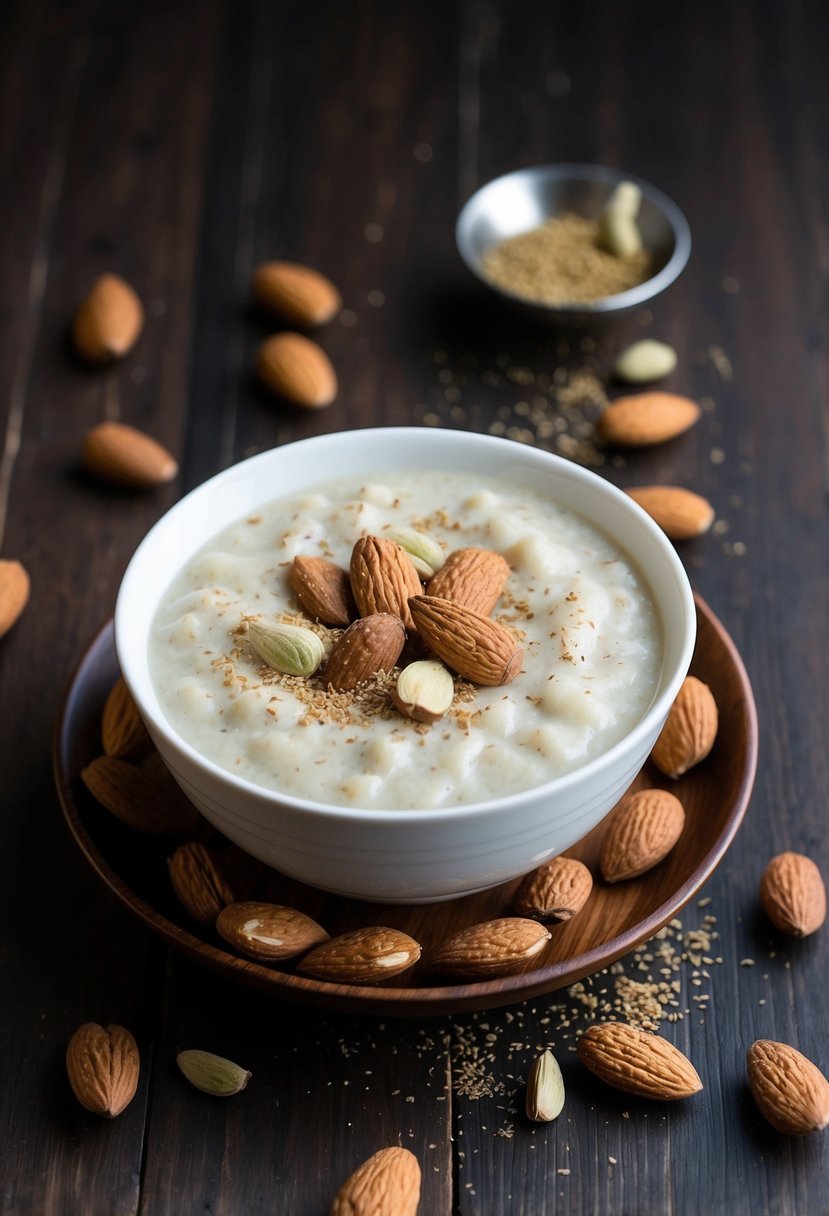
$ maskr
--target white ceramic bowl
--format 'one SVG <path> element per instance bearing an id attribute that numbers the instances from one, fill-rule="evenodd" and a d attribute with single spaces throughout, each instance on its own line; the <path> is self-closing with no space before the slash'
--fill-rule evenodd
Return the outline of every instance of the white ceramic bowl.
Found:
<path id="1" fill-rule="evenodd" d="M 123 579 L 115 613 L 116 646 L 122 671 L 157 747 L 177 781 L 210 822 L 251 855 L 300 880 L 351 897 L 401 903 L 430 902 L 460 896 L 516 877 L 571 846 L 601 820 L 631 783 L 647 757 L 688 668 L 695 639 L 695 609 L 684 569 L 664 534 L 631 499 L 598 476 L 561 458 L 501 439 L 456 431 L 390 427 L 325 435 L 262 453 L 221 473 L 185 497 L 159 521 L 136 550 Z M 276 497 L 291 495 L 348 472 L 360 479 L 416 469 L 457 470 L 495 476 L 537 488 L 580 513 L 619 543 L 634 559 L 652 591 L 664 634 L 664 663 L 658 690 L 649 711 L 621 741 L 581 768 L 539 787 L 484 802 L 436 810 L 370 811 L 314 803 L 261 788 L 217 766 L 182 739 L 164 715 L 151 682 L 148 664 L 148 641 L 152 617 L 171 579 L 199 548 L 224 527 Z"/>

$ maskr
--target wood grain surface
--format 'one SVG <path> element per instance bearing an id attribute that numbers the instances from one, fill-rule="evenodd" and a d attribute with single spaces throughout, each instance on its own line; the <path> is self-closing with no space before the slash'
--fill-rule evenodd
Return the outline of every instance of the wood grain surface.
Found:
<path id="1" fill-rule="evenodd" d="M 829 1212 L 827 1135 L 786 1141 L 762 1122 L 744 1085 L 744 1050 L 758 1036 L 789 1042 L 828 1070 L 826 930 L 799 944 L 780 939 L 757 909 L 757 882 L 769 856 L 786 848 L 807 852 L 829 874 L 825 810 L 829 706 L 826 358 L 829 21 L 817 0 L 543 5 L 538 0 L 274 5 L 268 0 L 32 1 L 0 12 L 0 437 L 1 556 L 23 560 L 33 577 L 31 606 L 0 646 L 5 787 L 0 825 L 2 1083 L 0 1087 L 0 1211 L 6 1216 L 118 1213 L 320 1214 L 346 1175 L 378 1147 L 402 1142 L 423 1164 L 423 1215 L 706 1213 L 818 1216 Z M 745 824 L 703 896 L 682 914 L 683 933 L 713 916 L 712 963 L 679 962 L 679 1013 L 663 1032 L 693 1059 L 706 1089 L 677 1107 L 630 1100 L 590 1078 L 572 1054 L 573 1033 L 587 1015 L 579 994 L 458 1018 L 386 1022 L 298 1010 L 228 984 L 169 954 L 97 881 L 61 823 L 47 756 L 62 691 L 84 647 L 111 612 L 119 578 L 139 538 L 180 494 L 245 454 L 318 432 L 383 423 L 519 428 L 533 391 L 504 374 L 516 366 L 545 377 L 564 364 L 607 367 L 626 341 L 644 333 L 672 342 L 680 364 L 666 386 L 704 401 L 703 423 L 678 441 L 601 466 L 618 485 L 681 482 L 716 504 L 718 530 L 681 548 L 693 582 L 734 636 L 755 686 L 762 735 L 758 784 Z M 459 206 L 479 183 L 520 165 L 569 160 L 615 164 L 658 184 L 686 210 L 695 240 L 685 275 L 649 311 L 599 335 L 565 336 L 533 329 L 475 289 L 454 254 L 453 225 Z M 329 411 L 297 413 L 265 396 L 250 377 L 255 349 L 270 327 L 248 307 L 248 278 L 257 261 L 276 256 L 311 262 L 339 284 L 347 312 L 319 334 L 340 375 L 341 395 Z M 136 1100 L 111 1124 L 80 1110 L 66 1084 L 62 1059 L 70 1034 L 83 1020 L 119 1021 L 136 1034 L 144 1062 Z M 105 417 L 148 429 L 181 459 L 179 481 L 143 496 L 97 488 L 77 470 L 84 431 Z M 91 371 L 75 362 L 66 339 L 73 310 L 99 272 L 121 272 L 143 297 L 148 325 L 134 353 L 110 369 Z M 214 1049 L 253 1070 L 247 1091 L 223 1103 L 190 1090 L 174 1066 L 179 1047 Z M 562 1061 L 568 1104 L 554 1125 L 529 1125 L 521 1114 L 521 1086 L 536 1050 L 550 1042 Z M 582 994 L 611 1002 L 619 975 L 607 974 Z"/>

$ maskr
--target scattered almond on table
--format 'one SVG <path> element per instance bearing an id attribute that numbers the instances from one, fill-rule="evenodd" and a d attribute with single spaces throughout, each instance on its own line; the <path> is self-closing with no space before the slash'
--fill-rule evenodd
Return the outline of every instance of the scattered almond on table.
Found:
<path id="1" fill-rule="evenodd" d="M 804 1135 L 825 1128 L 829 1123 L 829 1080 L 809 1059 L 790 1046 L 769 1040 L 757 1040 L 749 1049 L 746 1057 L 748 1083 L 757 1105 L 765 1119 L 778 1131 L 786 1135 Z"/>
<path id="2" fill-rule="evenodd" d="M 281 333 L 265 340 L 259 348 L 256 367 L 260 382 L 271 392 L 298 406 L 314 409 L 328 407 L 337 396 L 338 384 L 336 373 L 327 355 L 317 343 L 297 333 Z"/>
<path id="3" fill-rule="evenodd" d="M 789 936 L 801 938 L 816 932 L 825 922 L 827 910 L 826 890 L 819 868 L 809 857 L 795 852 L 784 852 L 772 858 L 764 871 L 760 886 L 760 902 L 775 928 Z"/>
<path id="4" fill-rule="evenodd" d="M 260 306 L 291 324 L 305 328 L 324 325 L 335 317 L 343 305 L 340 293 L 330 279 L 310 267 L 287 261 L 270 261 L 257 267 L 253 275 L 252 288 L 254 298 Z"/>
<path id="5" fill-rule="evenodd" d="M 170 481 L 178 474 L 178 462 L 163 445 L 142 431 L 121 422 L 107 421 L 92 428 L 86 435 L 83 445 L 83 462 L 87 471 L 102 481 L 128 489 L 149 489 Z"/>
<path id="6" fill-rule="evenodd" d="M 122 1026 L 111 1024 L 106 1027 L 90 1022 L 79 1027 L 70 1040 L 66 1054 L 66 1065 L 69 1081 L 76 1098 L 86 1110 L 107 1118 L 115 1118 L 130 1104 L 137 1089 L 140 1067 L 138 1047 L 132 1034 Z"/>
<path id="7" fill-rule="evenodd" d="M 701 413 L 698 405 L 687 397 L 665 392 L 653 391 L 646 393 L 626 396 L 618 399 L 606 407 L 597 423 L 597 433 L 602 440 L 609 444 L 624 447 L 645 447 L 661 443 L 681 435 L 698 421 Z"/>
<path id="8" fill-rule="evenodd" d="M 0 560 L 0 637 L 8 633 L 24 611 L 30 595 L 30 578 L 25 568 L 18 560 Z"/>
<path id="9" fill-rule="evenodd" d="M 661 1036 L 645 1032 L 620 1022 L 592 1025 L 578 1041 L 577 1050 L 580 1060 L 600 1079 L 611 1086 L 641 1097 L 665 1101 L 686 1098 L 700 1091 L 703 1087 L 697 1072 L 687 1057 Z"/>
<path id="10" fill-rule="evenodd" d="M 330 1208 L 330 1216 L 415 1216 L 420 1202 L 421 1170 L 417 1158 L 407 1148 L 391 1147 L 379 1150 L 357 1168 L 342 1185 Z"/>
<path id="11" fill-rule="evenodd" d="M 653 518 L 671 540 L 678 541 L 689 539 L 702 535 L 711 527 L 715 517 L 715 509 L 704 497 L 682 487 L 653 485 L 627 489 L 627 494 Z"/>
<path id="12" fill-rule="evenodd" d="M 81 357 L 91 363 L 106 363 L 126 355 L 136 343 L 144 325 L 144 313 L 141 301 L 131 286 L 120 276 L 106 273 L 97 279 L 75 315 L 72 331 L 75 348 Z"/>

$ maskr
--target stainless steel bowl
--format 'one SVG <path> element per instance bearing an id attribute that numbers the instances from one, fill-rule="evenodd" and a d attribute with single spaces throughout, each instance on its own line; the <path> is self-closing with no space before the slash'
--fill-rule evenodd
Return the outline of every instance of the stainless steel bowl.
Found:
<path id="1" fill-rule="evenodd" d="M 667 196 L 650 184 L 630 174 L 602 165 L 545 165 L 515 171 L 486 183 L 468 200 L 457 219 L 456 245 L 469 270 L 490 290 L 538 320 L 555 323 L 577 322 L 619 315 L 646 304 L 674 282 L 687 264 L 691 248 L 690 228 L 682 212 Z M 502 288 L 488 280 L 482 269 L 483 253 L 500 241 L 538 226 L 552 216 L 568 211 L 590 218 L 597 218 L 614 189 L 623 181 L 633 181 L 642 191 L 642 202 L 637 222 L 645 245 L 656 258 L 657 273 L 628 291 L 590 301 L 558 304 L 542 304 Z"/>

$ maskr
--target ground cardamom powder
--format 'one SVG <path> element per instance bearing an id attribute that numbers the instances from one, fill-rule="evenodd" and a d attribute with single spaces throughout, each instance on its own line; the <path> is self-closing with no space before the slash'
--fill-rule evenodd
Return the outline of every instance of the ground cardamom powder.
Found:
<path id="1" fill-rule="evenodd" d="M 647 280 L 653 274 L 653 257 L 646 249 L 622 259 L 598 246 L 599 222 L 569 213 L 547 219 L 541 226 L 502 241 L 484 254 L 482 262 L 483 271 L 494 285 L 541 304 L 581 304 L 625 291 Z"/>

